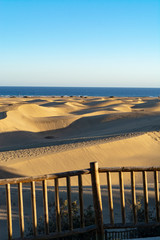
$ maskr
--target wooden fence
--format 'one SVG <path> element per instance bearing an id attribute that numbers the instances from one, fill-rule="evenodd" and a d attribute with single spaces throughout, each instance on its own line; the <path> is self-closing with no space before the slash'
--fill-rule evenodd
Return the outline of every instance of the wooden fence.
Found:
<path id="1" fill-rule="evenodd" d="M 90 163 L 90 168 L 88 169 L 73 171 L 33 177 L 27 177 L 7 179 L 0 179 L 0 185 L 5 185 L 6 189 L 7 223 L 8 221 L 8 239 L 12 239 L 12 213 L 11 194 L 10 187 L 13 183 L 18 185 L 18 199 L 19 213 L 20 235 L 19 240 L 23 239 L 52 239 L 75 235 L 76 234 L 83 234 L 89 232 L 96 231 L 97 240 L 103 240 L 105 236 L 104 229 L 125 228 L 130 228 L 140 226 L 158 225 L 160 221 L 159 189 L 158 171 L 160 171 L 160 167 L 142 168 L 131 168 L 127 167 L 117 168 L 98 168 L 98 162 Z M 85 226 L 84 215 L 83 188 L 82 177 L 84 175 L 91 175 L 92 188 L 95 217 L 95 224 L 90 226 Z M 33 237 L 27 238 L 24 234 L 24 212 L 23 189 L 23 183 L 29 183 L 31 188 L 32 219 L 33 227 Z M 61 228 L 61 215 L 60 211 L 59 188 L 59 178 L 66 178 L 67 193 L 69 230 L 64 231 Z M 145 219 L 145 223 L 138 223 L 137 220 L 136 194 L 135 181 L 135 172 L 141 172 L 143 179 L 143 190 Z M 45 233 L 43 236 L 37 234 L 37 220 L 36 197 L 35 183 L 42 181 L 43 201 L 45 228 Z M 74 175 L 78 177 L 78 187 L 80 214 L 80 224 L 79 228 L 74 229 L 73 226 L 71 192 L 71 179 Z M 111 179 L 111 173 L 119 173 L 120 200 L 121 202 L 121 213 L 122 219 L 121 223 L 115 223 L 114 218 L 113 195 Z M 49 232 L 49 220 L 48 203 L 47 180 L 54 180 L 56 220 L 56 232 L 52 233 Z M 132 199 L 133 223 L 126 223 L 125 204 L 125 198 L 123 174 L 125 172 L 130 173 Z M 147 172 L 154 172 L 154 185 L 156 208 L 156 219 L 153 223 L 148 221 L 149 218 L 148 200 Z M 107 182 L 108 200 L 110 216 L 110 224 L 104 224 L 103 220 L 102 203 L 99 174 L 106 173 Z"/>

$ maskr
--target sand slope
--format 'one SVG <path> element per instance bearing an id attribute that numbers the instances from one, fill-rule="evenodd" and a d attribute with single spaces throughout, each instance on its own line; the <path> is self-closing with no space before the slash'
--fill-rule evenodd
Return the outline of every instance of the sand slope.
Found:
<path id="1" fill-rule="evenodd" d="M 94 161 L 98 161 L 100 166 L 114 167 L 119 166 L 160 166 L 160 99 L 156 98 L 91 98 L 78 97 L 30 98 L 0 98 L 0 165 L 3 178 L 14 175 L 35 175 L 79 169 L 89 167 L 89 162 Z"/>

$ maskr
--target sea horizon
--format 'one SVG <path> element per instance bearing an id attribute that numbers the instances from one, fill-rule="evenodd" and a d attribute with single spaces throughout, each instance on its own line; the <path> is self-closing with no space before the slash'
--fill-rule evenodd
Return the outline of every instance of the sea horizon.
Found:
<path id="1" fill-rule="evenodd" d="M 18 97 L 28 96 L 33 97 L 60 96 L 84 96 L 103 97 L 108 97 L 112 96 L 119 97 L 159 97 L 160 95 L 160 88 L 138 87 L 61 87 L 35 86 L 0 86 L 0 96 L 3 97 L 9 97 L 13 96 Z"/>

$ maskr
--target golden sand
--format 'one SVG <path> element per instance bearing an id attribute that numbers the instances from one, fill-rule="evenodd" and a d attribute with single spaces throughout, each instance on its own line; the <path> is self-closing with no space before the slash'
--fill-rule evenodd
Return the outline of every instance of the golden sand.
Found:
<path id="1" fill-rule="evenodd" d="M 0 98 L 0 164 L 1 178 L 5 178 L 15 176 L 28 176 L 45 174 L 80 169 L 89 167 L 89 162 L 94 161 L 98 161 L 100 167 L 135 166 L 160 166 L 160 98 L 128 98 L 86 97 L 29 97 L 27 98 Z"/>

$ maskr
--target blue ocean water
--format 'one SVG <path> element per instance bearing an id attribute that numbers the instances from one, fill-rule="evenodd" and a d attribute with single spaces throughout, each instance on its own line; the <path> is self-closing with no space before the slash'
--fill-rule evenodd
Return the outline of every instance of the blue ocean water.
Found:
<path id="1" fill-rule="evenodd" d="M 156 97 L 160 96 L 160 88 L 118 88 L 92 87 L 6 87 L 2 86 L 4 87 L 0 87 L 0 96 L 107 96 L 128 97 L 145 97 L 147 96 L 152 97 Z"/>

